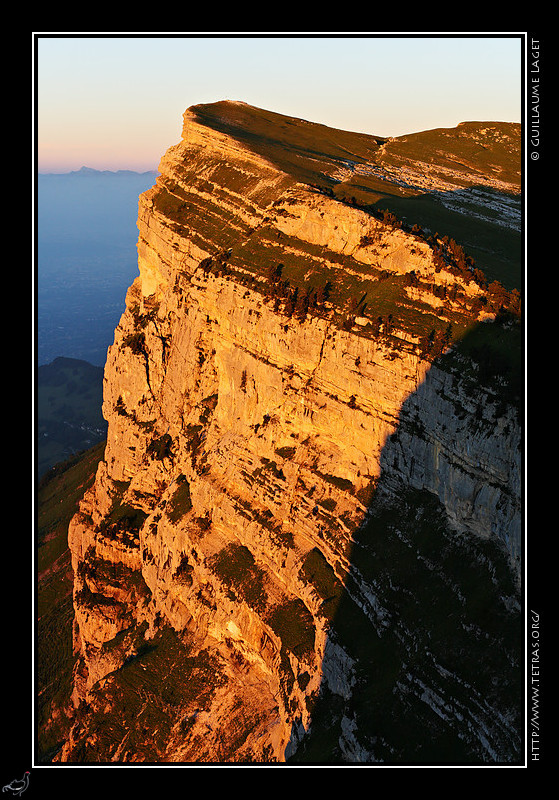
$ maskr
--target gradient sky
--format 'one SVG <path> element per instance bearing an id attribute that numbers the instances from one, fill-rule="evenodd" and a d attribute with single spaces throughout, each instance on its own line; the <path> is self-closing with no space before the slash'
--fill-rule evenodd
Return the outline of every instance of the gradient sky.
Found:
<path id="1" fill-rule="evenodd" d="M 64 172 L 85 166 L 98 169 L 156 169 L 165 150 L 180 140 L 183 112 L 188 106 L 225 99 L 240 100 L 255 106 L 339 128 L 384 136 L 395 136 L 438 127 L 450 127 L 467 120 L 521 121 L 522 103 L 522 32 L 511 39 L 509 34 L 388 35 L 384 34 L 233 34 L 137 35 L 63 35 L 34 33 L 37 41 L 35 98 L 36 102 L 36 149 L 39 172 Z"/>

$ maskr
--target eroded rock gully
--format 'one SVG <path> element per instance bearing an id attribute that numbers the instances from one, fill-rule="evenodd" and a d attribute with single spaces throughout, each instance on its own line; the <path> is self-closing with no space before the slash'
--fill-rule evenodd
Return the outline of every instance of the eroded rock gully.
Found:
<path id="1" fill-rule="evenodd" d="M 484 290 L 435 265 L 432 249 L 421 240 L 293 179 L 239 140 L 201 121 L 193 111 L 186 112 L 183 139 L 162 158 L 157 184 L 139 198 L 138 277 L 132 285 L 106 362 L 103 412 L 109 426 L 105 456 L 68 532 L 75 580 L 75 722 L 58 761 L 110 761 L 283 763 L 289 757 L 321 762 L 422 760 L 449 741 L 460 759 L 476 762 L 515 760 L 519 747 L 517 697 L 509 691 L 518 669 L 513 645 L 518 603 L 514 574 L 520 554 L 520 430 L 515 411 L 454 366 L 433 363 L 422 348 L 420 334 L 397 321 L 374 328 L 376 317 L 359 311 L 348 316 L 327 301 L 292 315 L 270 290 L 268 264 L 298 265 L 311 282 L 328 263 L 329 275 L 370 272 L 371 281 L 414 274 L 404 290 L 411 306 L 488 325 L 493 315 L 476 302 Z M 477 617 L 468 596 L 475 570 L 489 609 Z M 492 655 L 487 675 L 477 676 L 471 662 L 489 638 Z M 424 724 L 433 732 L 431 742 L 412 733 Z M 446 608 L 428 616 L 439 600 Z"/>

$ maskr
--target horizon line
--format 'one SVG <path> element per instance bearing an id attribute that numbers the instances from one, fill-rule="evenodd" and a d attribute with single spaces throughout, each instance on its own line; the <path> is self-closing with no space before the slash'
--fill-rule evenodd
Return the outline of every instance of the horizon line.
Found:
<path id="1" fill-rule="evenodd" d="M 119 167 L 118 169 L 100 168 L 94 168 L 84 165 L 77 169 L 69 168 L 65 170 L 59 171 L 50 170 L 46 171 L 40 168 L 37 169 L 37 175 L 58 175 L 81 174 L 88 174 L 93 173 L 98 174 L 105 173 L 116 174 L 124 172 L 138 174 L 155 173 L 159 172 L 158 168 L 136 169 L 128 167 Z"/>

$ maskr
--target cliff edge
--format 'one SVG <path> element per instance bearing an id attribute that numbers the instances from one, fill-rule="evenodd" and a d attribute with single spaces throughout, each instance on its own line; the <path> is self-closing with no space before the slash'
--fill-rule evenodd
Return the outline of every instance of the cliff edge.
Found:
<path id="1" fill-rule="evenodd" d="M 386 163 L 392 142 L 330 129 L 230 101 L 186 110 L 181 141 L 163 155 L 156 184 L 139 198 L 138 276 L 131 287 L 105 366 L 103 413 L 109 425 L 105 454 L 68 530 L 74 576 L 74 725 L 57 760 L 62 762 L 365 763 L 514 763 L 520 758 L 519 585 L 521 551 L 521 432 L 518 403 L 519 295 L 486 276 L 457 241 L 378 209 L 378 180 L 389 180 Z M 510 209 L 519 188 L 508 174 L 491 191 L 502 191 Z M 349 171 L 363 180 L 358 198 L 341 191 Z"/>

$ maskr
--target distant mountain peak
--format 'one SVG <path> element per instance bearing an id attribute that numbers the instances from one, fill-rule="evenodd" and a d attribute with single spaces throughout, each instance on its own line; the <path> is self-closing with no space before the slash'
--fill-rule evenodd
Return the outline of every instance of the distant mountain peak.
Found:
<path id="1" fill-rule="evenodd" d="M 109 170 L 107 169 L 103 170 L 82 166 L 80 169 L 67 172 L 40 172 L 37 174 L 41 177 L 47 176 L 50 177 L 84 177 L 107 176 L 154 175 L 158 173 L 158 169 L 140 171 L 128 169 Z"/>

